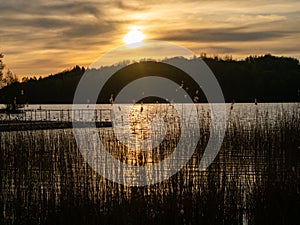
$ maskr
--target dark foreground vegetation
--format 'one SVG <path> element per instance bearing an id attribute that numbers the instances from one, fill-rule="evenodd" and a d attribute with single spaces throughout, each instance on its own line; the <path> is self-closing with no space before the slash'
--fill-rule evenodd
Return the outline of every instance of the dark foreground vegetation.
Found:
<path id="1" fill-rule="evenodd" d="M 206 144 L 209 133 L 208 122 L 201 121 L 202 136 L 195 154 L 188 165 L 169 179 L 159 184 L 142 187 L 128 187 L 111 182 L 96 174 L 84 161 L 77 147 L 71 130 L 24 131 L 20 132 L 0 132 L 0 170 L 1 174 L 0 209 L 0 224 L 26 224 L 30 225 L 45 224 L 77 225 L 110 224 L 200 224 L 213 225 L 224 224 L 232 225 L 236 224 L 271 225 L 296 225 L 300 220 L 299 210 L 300 204 L 300 195 L 299 191 L 300 183 L 300 120 L 299 109 L 295 108 L 293 112 L 280 112 L 273 118 L 268 118 L 268 111 L 262 116 L 258 116 L 254 125 L 241 122 L 239 118 L 230 115 L 226 136 L 220 154 L 206 172 L 197 172 L 197 163 Z M 113 132 L 109 128 L 99 130 L 104 140 L 111 148 L 115 148 Z M 138 155 L 129 156 L 138 159 Z"/>
<path id="2" fill-rule="evenodd" d="M 226 102 L 254 102 L 256 98 L 258 102 L 300 102 L 300 65 L 297 59 L 285 57 L 276 57 L 268 54 L 260 57 L 254 57 L 250 56 L 243 60 L 222 59 L 217 57 L 212 58 L 201 56 L 214 73 L 219 82 L 224 94 Z M 76 66 L 72 70 L 68 70 L 58 74 L 38 79 L 34 78 L 26 79 L 22 83 L 16 82 L 0 90 L 0 103 L 12 103 L 16 98 L 16 102 L 34 104 L 65 103 L 72 103 L 74 95 L 78 82 L 86 70 L 82 67 Z M 121 85 L 125 85 L 134 80 L 142 76 L 152 75 L 160 75 L 165 77 L 171 79 L 187 90 L 192 99 L 196 98 L 200 102 L 205 102 L 206 100 L 199 87 L 181 71 L 177 70 L 173 67 L 167 67 L 155 62 L 141 62 L 129 66 L 123 69 L 116 74 L 105 87 L 106 91 L 102 91 L 101 96 L 98 100 L 98 103 L 109 103 L 111 95 L 116 96 L 120 90 Z M 88 99 L 84 99 L 82 103 L 87 103 Z M 98 71 L 94 70 L 96 77 Z M 148 99 L 150 101 L 155 102 L 154 100 Z"/>

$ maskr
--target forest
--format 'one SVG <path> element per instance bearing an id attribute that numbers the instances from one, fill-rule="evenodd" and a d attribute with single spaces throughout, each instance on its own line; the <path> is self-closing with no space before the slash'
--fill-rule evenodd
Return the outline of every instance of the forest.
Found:
<path id="1" fill-rule="evenodd" d="M 274 56 L 270 54 L 261 56 L 250 56 L 242 60 L 235 60 L 230 57 L 226 58 L 212 57 L 206 57 L 206 55 L 201 55 L 201 57 L 214 73 L 222 89 L 226 102 L 300 102 L 300 69 L 299 60 L 295 58 Z M 35 78 L 25 79 L 21 82 L 15 81 L 5 86 L 0 89 L 0 104 L 8 104 L 16 100 L 20 104 L 69 104 L 73 102 L 73 97 L 78 83 L 87 70 L 85 67 L 75 66 L 74 68 L 66 70 L 60 73 L 37 79 Z M 177 83 L 179 87 L 184 88 L 191 98 L 198 102 L 206 102 L 206 99 L 199 86 L 186 74 L 177 68 L 168 65 L 163 62 L 145 61 L 141 61 L 129 65 L 118 71 L 108 80 L 99 95 L 98 103 L 109 103 L 112 96 L 116 96 L 123 87 L 134 80 L 146 76 L 153 75 L 162 76 Z M 145 102 L 165 101 L 163 99 L 147 98 Z M 92 71 L 97 77 L 97 72 L 103 68 L 98 70 L 94 69 Z M 83 103 L 87 103 L 88 99 L 82 99 Z M 188 60 L 182 58 L 179 60 Z"/>

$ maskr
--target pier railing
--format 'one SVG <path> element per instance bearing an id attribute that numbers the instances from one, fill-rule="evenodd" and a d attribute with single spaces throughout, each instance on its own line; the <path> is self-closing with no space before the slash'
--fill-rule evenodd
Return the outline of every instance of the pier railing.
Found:
<path id="1" fill-rule="evenodd" d="M 18 121 L 46 121 L 69 122 L 73 121 L 83 122 L 87 122 L 91 121 L 100 122 L 106 122 L 111 121 L 110 110 L 111 109 L 74 109 L 76 110 L 71 109 L 27 109 L 21 111 L 17 113 L 0 113 L 0 121 L 13 121 L 11 120 Z"/>

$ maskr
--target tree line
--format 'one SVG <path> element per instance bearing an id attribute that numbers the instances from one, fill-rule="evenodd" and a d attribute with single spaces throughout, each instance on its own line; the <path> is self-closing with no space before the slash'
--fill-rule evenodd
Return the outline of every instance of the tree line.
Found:
<path id="1" fill-rule="evenodd" d="M 299 102 L 300 98 L 300 67 L 298 59 L 287 57 L 279 57 L 268 54 L 261 56 L 250 56 L 242 60 L 234 60 L 230 57 L 225 58 L 213 57 L 208 57 L 202 54 L 201 57 L 211 69 L 215 75 L 222 89 L 226 102 L 253 102 L 256 100 L 259 102 Z M 57 74 L 38 79 L 25 79 L 20 83 L 12 73 L 4 79 L 2 71 L 4 67 L 1 55 L 0 60 L 0 76 L 2 84 L 0 91 L 0 104 L 7 104 L 12 102 L 17 99 L 16 101 L 31 104 L 68 104 L 72 103 L 74 94 L 79 81 L 86 71 L 85 67 L 76 66 L 73 68 Z M 161 71 L 165 74 L 166 78 L 171 79 L 178 84 L 178 88 L 184 88 L 195 102 L 206 102 L 205 95 L 201 92 L 201 88 L 187 75 L 175 68 L 167 67 L 163 63 L 142 61 L 140 62 L 131 64 L 114 74 L 108 81 L 101 92 L 98 99 L 98 103 L 110 103 L 112 96 L 116 96 L 123 87 L 140 76 L 146 76 L 150 74 L 162 74 Z M 147 102 L 165 101 L 161 99 L 148 98 Z M 83 99 L 83 103 L 87 103 L 89 99 Z M 97 70 L 94 70 L 95 76 L 97 75 Z M 7 77 L 13 78 L 10 81 Z M 183 58 L 179 60 L 188 60 Z"/>

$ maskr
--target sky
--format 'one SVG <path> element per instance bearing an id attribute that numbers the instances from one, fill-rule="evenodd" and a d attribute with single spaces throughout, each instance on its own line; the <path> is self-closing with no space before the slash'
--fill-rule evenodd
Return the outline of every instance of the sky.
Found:
<path id="1" fill-rule="evenodd" d="M 300 0 L 294 0 L 199 0 L 195 1 L 191 0 L 126 0 L 83 0 L 79 1 L 63 0 L 8 0 L 0 0 L 0 50 L 4 55 L 3 61 L 11 71 L 19 76 L 43 76 L 53 74 L 72 67 L 78 65 L 87 67 L 103 54 L 124 44 L 122 40 L 134 25 L 145 34 L 147 40 L 161 40 L 185 47 L 198 54 L 204 52 L 208 55 L 230 55 L 237 60 L 250 55 L 261 55 L 268 53 L 300 58 Z"/>

